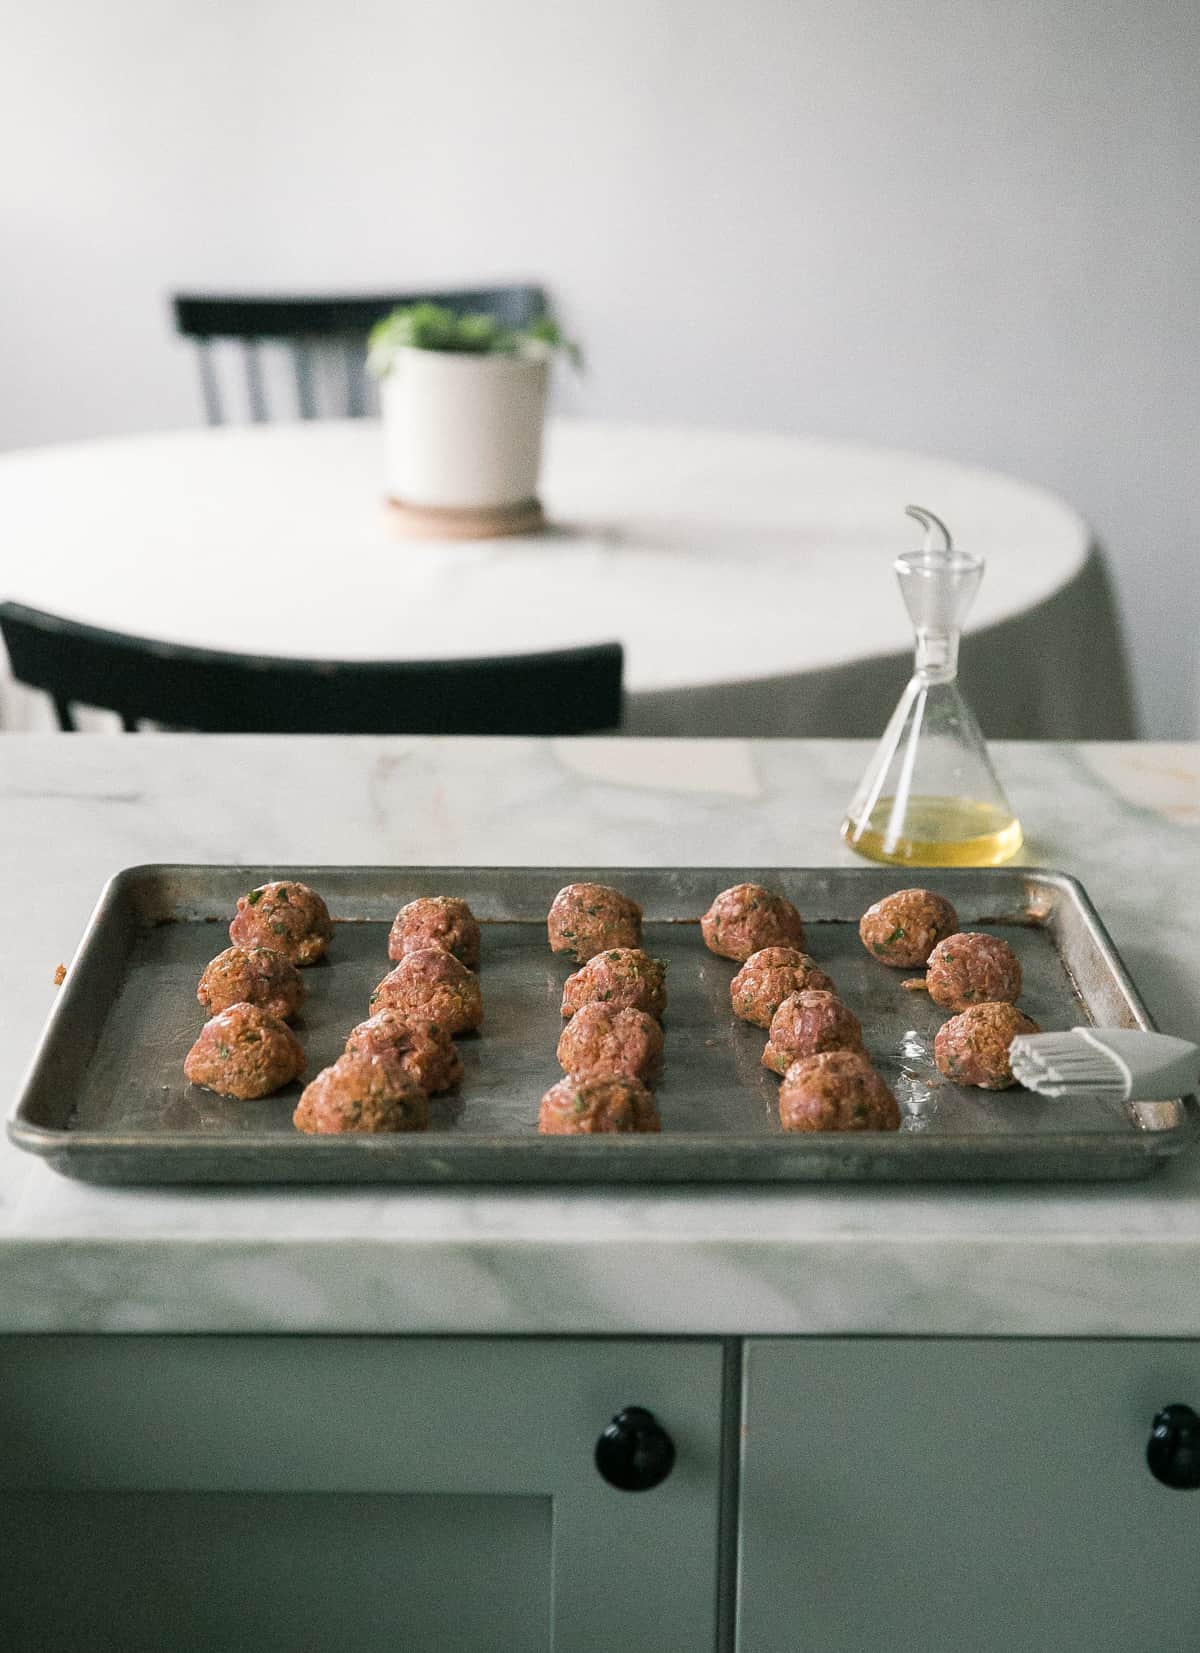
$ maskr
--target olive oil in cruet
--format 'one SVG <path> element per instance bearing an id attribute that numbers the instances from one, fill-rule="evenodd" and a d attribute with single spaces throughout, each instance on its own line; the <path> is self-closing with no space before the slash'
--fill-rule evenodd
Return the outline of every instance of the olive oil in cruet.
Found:
<path id="1" fill-rule="evenodd" d="M 923 524 L 926 536 L 922 550 L 900 554 L 894 566 L 916 634 L 914 673 L 899 702 L 842 824 L 842 837 L 857 853 L 874 860 L 916 867 L 997 865 L 1009 859 L 1022 845 L 1022 830 L 996 775 L 981 730 L 956 681 L 961 626 L 984 573 L 983 559 L 956 549 L 944 524 L 933 513 L 911 505 L 907 513 Z"/>

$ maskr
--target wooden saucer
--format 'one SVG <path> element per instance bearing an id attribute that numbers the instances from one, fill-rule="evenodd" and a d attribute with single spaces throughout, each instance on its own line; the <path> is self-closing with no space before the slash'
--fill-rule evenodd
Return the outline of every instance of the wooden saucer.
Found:
<path id="1" fill-rule="evenodd" d="M 547 526 L 541 504 L 537 497 L 504 506 L 477 508 L 442 508 L 411 505 L 389 496 L 383 505 L 390 530 L 400 537 L 410 539 L 474 540 L 537 532 Z"/>

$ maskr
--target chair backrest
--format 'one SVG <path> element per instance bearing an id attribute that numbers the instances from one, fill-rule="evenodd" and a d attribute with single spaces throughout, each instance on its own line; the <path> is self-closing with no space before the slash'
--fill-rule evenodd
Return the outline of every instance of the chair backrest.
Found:
<path id="1" fill-rule="evenodd" d="M 0 605 L 0 627 L 15 679 L 51 695 L 63 730 L 74 730 L 73 704 L 114 710 L 130 732 L 144 719 L 179 729 L 232 733 L 317 733 L 565 735 L 615 729 L 621 717 L 623 650 L 618 642 L 528 655 L 460 660 L 335 662 L 249 656 L 168 644 L 95 628 L 8 602 Z"/>
<path id="2" fill-rule="evenodd" d="M 510 327 L 524 327 L 548 311 L 545 290 L 533 284 L 489 288 L 324 297 L 209 295 L 177 292 L 172 300 L 176 331 L 197 342 L 203 402 L 208 423 L 219 425 L 225 416 L 214 351 L 216 343 L 230 340 L 240 347 L 248 408 L 252 421 L 263 422 L 270 418 L 260 344 L 279 343 L 289 347 L 298 417 L 311 420 L 322 411 L 355 418 L 370 412 L 370 393 L 364 369 L 365 339 L 371 327 L 394 308 L 421 302 L 433 302 L 458 313 L 488 312 Z M 341 393 L 336 406 L 319 409 L 316 372 L 319 355 L 335 352 L 340 365 Z"/>

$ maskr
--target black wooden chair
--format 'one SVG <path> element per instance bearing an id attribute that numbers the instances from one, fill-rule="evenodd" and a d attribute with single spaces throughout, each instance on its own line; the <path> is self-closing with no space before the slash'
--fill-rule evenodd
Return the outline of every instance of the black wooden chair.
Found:
<path id="1" fill-rule="evenodd" d="M 338 406 L 325 411 L 341 416 L 360 417 L 371 411 L 364 367 L 366 336 L 373 324 L 398 306 L 430 301 L 459 313 L 489 312 L 512 328 L 524 327 L 547 312 L 546 294 L 538 285 L 515 285 L 492 288 L 324 297 L 206 295 L 187 293 L 173 294 L 173 311 L 177 332 L 196 341 L 205 414 L 209 425 L 223 424 L 224 414 L 213 346 L 225 340 L 240 345 L 250 417 L 257 423 L 269 418 L 260 344 L 279 343 L 289 347 L 299 416 L 307 420 L 319 416 L 315 367 L 319 351 L 333 349 L 340 359 L 343 395 Z"/>
<path id="2" fill-rule="evenodd" d="M 14 678 L 51 696 L 62 730 L 75 730 L 74 703 L 116 711 L 129 732 L 144 720 L 178 729 L 220 733 L 566 735 L 613 729 L 621 717 L 623 650 L 617 642 L 520 656 L 456 660 L 335 662 L 249 656 L 174 645 L 94 628 L 12 603 L 0 604 L 0 627 Z"/>

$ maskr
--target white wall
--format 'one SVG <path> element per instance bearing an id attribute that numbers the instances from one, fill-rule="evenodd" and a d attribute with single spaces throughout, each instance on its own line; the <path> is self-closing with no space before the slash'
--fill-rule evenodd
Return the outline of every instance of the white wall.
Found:
<path id="1" fill-rule="evenodd" d="M 580 410 L 800 430 L 924 447 L 1002 468 L 1057 488 L 1090 517 L 1112 554 L 1127 611 L 1147 729 L 1162 736 L 1196 731 L 1198 718 L 1200 315 L 1200 7 L 1190 0 L 395 0 L 104 0 L 0 0 L 0 446 L 195 422 L 198 406 L 190 352 L 170 337 L 164 295 L 172 286 L 362 288 L 509 276 L 542 278 L 588 346 L 593 372 L 570 398 Z"/>

